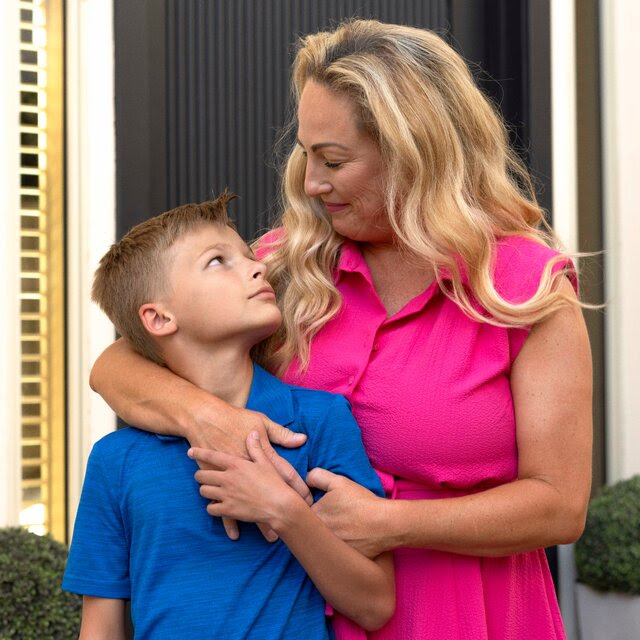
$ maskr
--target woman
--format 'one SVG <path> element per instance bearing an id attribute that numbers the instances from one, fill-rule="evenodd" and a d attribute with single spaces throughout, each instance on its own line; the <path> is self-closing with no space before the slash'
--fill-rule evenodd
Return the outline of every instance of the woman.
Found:
<path id="1" fill-rule="evenodd" d="M 292 383 L 343 393 L 350 401 L 372 463 L 379 471 L 390 500 L 378 499 L 346 480 L 319 469 L 311 471 L 306 482 L 328 492 L 313 508 L 335 532 L 370 557 L 394 549 L 397 589 L 397 614 L 371 638 L 552 639 L 565 637 L 543 547 L 575 540 L 582 531 L 590 486 L 591 426 L 591 370 L 588 340 L 575 290 L 575 277 L 570 259 L 551 248 L 554 239 L 535 200 L 527 174 L 509 147 L 503 122 L 476 87 L 462 59 L 435 34 L 423 30 L 371 21 L 350 21 L 329 32 L 304 38 L 293 66 L 293 84 L 297 102 L 298 141 L 289 156 L 283 180 L 284 210 L 279 228 L 259 242 L 286 318 L 282 330 L 264 345 L 261 361 Z M 245 434 L 264 419 L 227 406 L 137 357 L 126 344 L 116 343 L 99 358 L 92 374 L 92 385 L 129 422 L 187 436 L 194 444 L 242 454 Z M 288 441 L 288 435 L 264 420 L 273 440 Z"/>

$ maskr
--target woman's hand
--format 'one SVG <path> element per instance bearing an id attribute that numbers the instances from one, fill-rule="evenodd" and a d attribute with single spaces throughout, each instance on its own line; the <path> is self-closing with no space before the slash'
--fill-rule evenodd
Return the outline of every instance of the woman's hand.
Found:
<path id="1" fill-rule="evenodd" d="M 210 395 L 209 398 L 214 401 L 200 407 L 198 413 L 193 416 L 193 422 L 185 436 L 192 447 L 220 451 L 249 459 L 246 445 L 247 437 L 252 431 L 258 432 L 265 451 L 270 450 L 269 457 L 276 455 L 270 443 L 276 444 L 289 448 L 299 447 L 306 442 L 306 434 L 296 433 L 272 421 L 265 415 L 259 412 L 232 406 Z"/>
<path id="2" fill-rule="evenodd" d="M 204 465 L 214 467 L 214 469 L 201 469 L 195 474 L 195 478 L 200 485 L 200 492 L 202 496 L 212 501 L 206 508 L 210 515 L 266 525 L 268 529 L 275 528 L 290 508 L 305 504 L 299 493 L 292 486 L 294 480 L 303 482 L 291 465 L 274 452 L 280 466 L 280 471 L 274 464 L 264 449 L 258 432 L 254 431 L 249 434 L 246 443 L 246 448 L 249 454 L 250 460 L 216 451 L 194 448 L 189 450 L 189 456 Z M 290 481 L 284 481 L 282 471 L 288 469 L 284 474 Z M 312 500 L 308 487 L 306 491 L 311 504 Z"/>
<path id="3" fill-rule="evenodd" d="M 312 508 L 316 515 L 340 538 L 367 557 L 374 558 L 390 548 L 385 543 L 383 535 L 383 526 L 387 501 L 377 496 L 360 485 L 344 477 L 320 468 L 315 468 L 308 473 L 306 478 L 308 486 L 323 490 L 325 494 Z"/>

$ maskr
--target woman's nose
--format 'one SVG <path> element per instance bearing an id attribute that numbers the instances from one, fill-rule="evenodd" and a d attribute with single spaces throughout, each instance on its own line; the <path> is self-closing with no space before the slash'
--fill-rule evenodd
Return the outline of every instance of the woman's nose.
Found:
<path id="1" fill-rule="evenodd" d="M 307 196 L 312 197 L 318 197 L 331 192 L 332 188 L 331 184 L 326 179 L 325 175 L 310 162 L 308 160 L 305 172 L 304 189 Z"/>

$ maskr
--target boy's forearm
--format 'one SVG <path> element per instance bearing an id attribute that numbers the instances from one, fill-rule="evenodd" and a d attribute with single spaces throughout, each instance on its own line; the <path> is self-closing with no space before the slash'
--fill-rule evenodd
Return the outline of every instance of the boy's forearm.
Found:
<path id="1" fill-rule="evenodd" d="M 308 507 L 303 501 L 297 499 L 295 508 L 289 509 L 284 519 L 271 525 L 301 564 L 327 602 L 333 607 L 367 630 L 374 630 L 383 626 L 393 613 L 395 606 L 395 588 L 391 554 L 385 554 L 373 560 L 362 555 L 332 533 Z"/>
<path id="2" fill-rule="evenodd" d="M 125 604 L 123 600 L 88 596 L 83 596 L 82 620 L 79 640 L 126 640 L 125 623 Z"/>

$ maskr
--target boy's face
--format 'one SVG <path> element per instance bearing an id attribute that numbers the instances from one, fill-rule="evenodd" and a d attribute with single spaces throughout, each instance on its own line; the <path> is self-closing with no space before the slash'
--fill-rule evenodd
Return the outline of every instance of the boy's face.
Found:
<path id="1" fill-rule="evenodd" d="M 273 333 L 281 323 L 282 318 L 272 289 L 265 278 L 266 266 L 257 261 L 252 251 L 234 230 L 229 227 L 212 224 L 204 224 L 177 240 L 169 250 L 169 275 L 171 290 L 165 297 L 165 303 L 176 319 L 179 333 L 205 345 L 239 338 L 250 347 Z"/>

